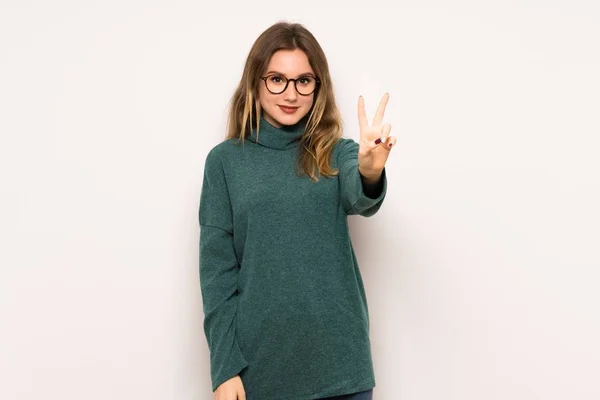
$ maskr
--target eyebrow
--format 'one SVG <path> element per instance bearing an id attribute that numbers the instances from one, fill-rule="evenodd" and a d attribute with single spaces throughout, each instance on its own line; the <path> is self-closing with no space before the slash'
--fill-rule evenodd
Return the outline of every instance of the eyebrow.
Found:
<path id="1" fill-rule="evenodd" d="M 269 71 L 264 75 L 267 75 L 271 73 L 276 73 L 281 75 L 286 76 L 285 74 L 278 71 L 272 70 L 270 71 Z M 308 75 L 315 76 L 315 74 L 311 72 L 305 72 L 298 75 L 300 78 L 300 76 L 304 76 Z"/>

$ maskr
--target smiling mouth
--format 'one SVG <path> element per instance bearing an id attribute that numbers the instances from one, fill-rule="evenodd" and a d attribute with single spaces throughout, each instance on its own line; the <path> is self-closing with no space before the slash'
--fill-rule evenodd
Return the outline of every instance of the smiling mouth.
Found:
<path id="1" fill-rule="evenodd" d="M 300 107 L 293 107 L 278 105 L 282 108 L 289 109 L 296 109 Z"/>

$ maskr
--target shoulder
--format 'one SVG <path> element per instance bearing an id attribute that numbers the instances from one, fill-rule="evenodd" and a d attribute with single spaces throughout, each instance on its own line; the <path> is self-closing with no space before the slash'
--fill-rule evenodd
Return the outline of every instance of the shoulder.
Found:
<path id="1" fill-rule="evenodd" d="M 334 151 L 341 153 L 351 151 L 358 149 L 359 145 L 354 139 L 351 138 L 341 137 L 335 145 L 335 147 Z"/>
<path id="2" fill-rule="evenodd" d="M 206 156 L 205 163 L 205 167 L 208 168 L 221 167 L 225 161 L 231 158 L 236 147 L 234 146 L 235 139 L 227 139 L 224 141 L 219 143 L 210 149 Z"/>
<path id="3" fill-rule="evenodd" d="M 334 153 L 335 159 L 341 162 L 342 161 L 352 157 L 357 157 L 358 153 L 359 145 L 354 139 L 342 137 L 338 141 L 335 145 L 333 153 Z"/>

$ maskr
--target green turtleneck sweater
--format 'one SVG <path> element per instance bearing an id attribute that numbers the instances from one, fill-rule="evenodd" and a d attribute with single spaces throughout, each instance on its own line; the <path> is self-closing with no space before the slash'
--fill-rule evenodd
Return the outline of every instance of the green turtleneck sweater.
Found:
<path id="1" fill-rule="evenodd" d="M 241 377 L 248 400 L 308 400 L 363 391 L 376 387 L 370 344 L 367 299 L 347 223 L 347 215 L 372 216 L 380 209 L 388 186 L 384 168 L 379 185 L 365 185 L 358 169 L 358 142 L 344 137 L 336 143 L 332 156 L 332 166 L 339 169 L 339 175 L 314 182 L 307 176 L 296 175 L 295 164 L 300 138 L 304 132 L 306 117 L 296 125 L 277 128 L 262 118 L 258 135 L 253 130 L 243 144 L 236 139 L 229 139 L 212 148 L 206 158 L 199 210 L 200 236 L 200 280 L 204 313 L 204 330 L 209 346 L 212 390 L 237 374 Z"/>

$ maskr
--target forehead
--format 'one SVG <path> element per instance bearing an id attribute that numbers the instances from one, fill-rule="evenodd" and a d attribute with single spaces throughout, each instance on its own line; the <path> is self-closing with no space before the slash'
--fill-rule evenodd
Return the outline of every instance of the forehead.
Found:
<path id="1" fill-rule="evenodd" d="M 279 50 L 273 54 L 267 66 L 267 71 L 277 71 L 286 75 L 291 76 L 306 73 L 314 73 L 311 67 L 306 53 L 299 49 L 295 49 L 293 50 Z"/>

